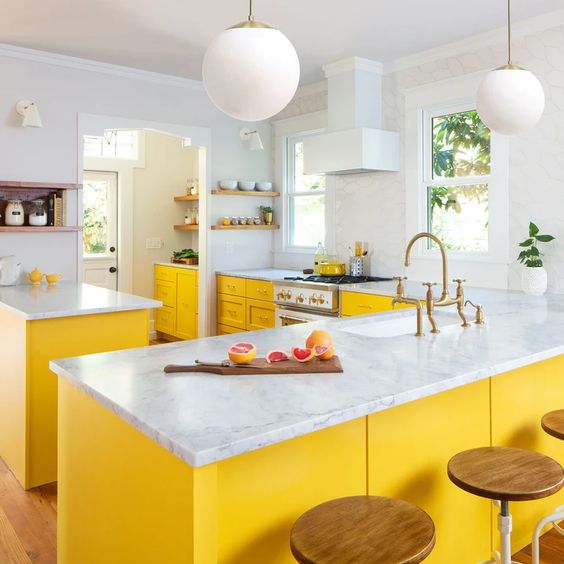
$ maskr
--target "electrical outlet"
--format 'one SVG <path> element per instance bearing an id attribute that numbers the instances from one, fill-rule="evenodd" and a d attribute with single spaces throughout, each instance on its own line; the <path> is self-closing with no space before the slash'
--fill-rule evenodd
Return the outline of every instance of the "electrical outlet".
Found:
<path id="1" fill-rule="evenodd" d="M 163 244 L 162 240 L 159 238 L 147 238 L 146 241 L 146 249 L 158 249 L 162 248 Z"/>
<path id="2" fill-rule="evenodd" d="M 233 255 L 234 253 L 234 243 L 231 241 L 227 241 L 225 244 L 225 251 L 226 255 Z"/>

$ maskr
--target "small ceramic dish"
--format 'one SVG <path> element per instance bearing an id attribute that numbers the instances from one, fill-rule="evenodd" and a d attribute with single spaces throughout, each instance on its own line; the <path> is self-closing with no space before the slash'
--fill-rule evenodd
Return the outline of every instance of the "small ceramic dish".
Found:
<path id="1" fill-rule="evenodd" d="M 54 285 L 63 277 L 59 274 L 46 274 L 45 276 L 46 280 L 49 285 Z"/>
<path id="2" fill-rule="evenodd" d="M 240 181 L 239 180 L 238 185 L 239 190 L 246 191 L 251 191 L 255 189 L 255 184 L 257 184 L 253 181 Z"/>
<path id="3" fill-rule="evenodd" d="M 271 191 L 272 189 L 272 182 L 256 182 L 255 189 L 257 191 Z"/>
<path id="4" fill-rule="evenodd" d="M 219 185 L 220 189 L 227 190 L 236 190 L 238 182 L 235 180 L 221 180 L 223 181 L 219 181 Z"/>

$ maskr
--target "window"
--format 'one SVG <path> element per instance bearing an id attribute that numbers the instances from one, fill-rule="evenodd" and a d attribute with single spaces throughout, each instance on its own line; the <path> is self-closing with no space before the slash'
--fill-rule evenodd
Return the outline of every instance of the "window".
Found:
<path id="1" fill-rule="evenodd" d="M 303 170 L 304 161 L 303 156 L 303 141 L 304 135 L 287 137 L 287 149 L 286 153 L 287 163 L 287 204 L 288 208 L 287 217 L 287 247 L 303 248 L 316 248 L 319 241 L 324 243 L 326 234 L 325 216 L 326 196 L 325 198 L 326 184 L 325 175 L 304 175 Z"/>
<path id="2" fill-rule="evenodd" d="M 466 110 L 447 112 L 443 111 L 423 112 L 424 155 L 423 160 L 421 189 L 424 194 L 426 213 L 426 229 L 441 239 L 448 250 L 472 253 L 489 253 L 489 230 L 490 190 L 492 166 L 490 130 L 484 125 L 475 109 Z M 435 245 L 428 240 L 428 249 Z"/>
<path id="3" fill-rule="evenodd" d="M 136 160 L 138 157 L 138 138 L 137 131 L 115 130 L 106 130 L 103 136 L 98 136 L 84 135 L 84 157 L 111 158 L 129 160 Z"/>

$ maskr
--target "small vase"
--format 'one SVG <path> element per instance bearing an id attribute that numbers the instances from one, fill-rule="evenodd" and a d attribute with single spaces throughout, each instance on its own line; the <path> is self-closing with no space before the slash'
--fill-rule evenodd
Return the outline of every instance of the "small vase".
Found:
<path id="1" fill-rule="evenodd" d="M 530 295 L 541 296 L 547 291 L 547 270 L 543 267 L 527 267 L 522 270 L 521 284 L 523 292 Z"/>
<path id="2" fill-rule="evenodd" d="M 272 224 L 273 220 L 273 213 L 271 212 L 264 212 L 264 218 L 265 224 L 270 225 Z"/>

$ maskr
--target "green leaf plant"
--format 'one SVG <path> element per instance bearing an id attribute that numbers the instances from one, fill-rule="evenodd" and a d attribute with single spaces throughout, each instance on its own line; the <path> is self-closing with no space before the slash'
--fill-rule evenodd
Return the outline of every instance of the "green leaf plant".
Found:
<path id="1" fill-rule="evenodd" d="M 541 258 L 541 254 L 538 248 L 538 243 L 547 243 L 552 241 L 556 238 L 550 235 L 539 235 L 539 228 L 532 222 L 529 223 L 529 237 L 518 245 L 523 249 L 518 256 L 518 261 L 528 267 L 543 267 L 543 262 Z"/>

